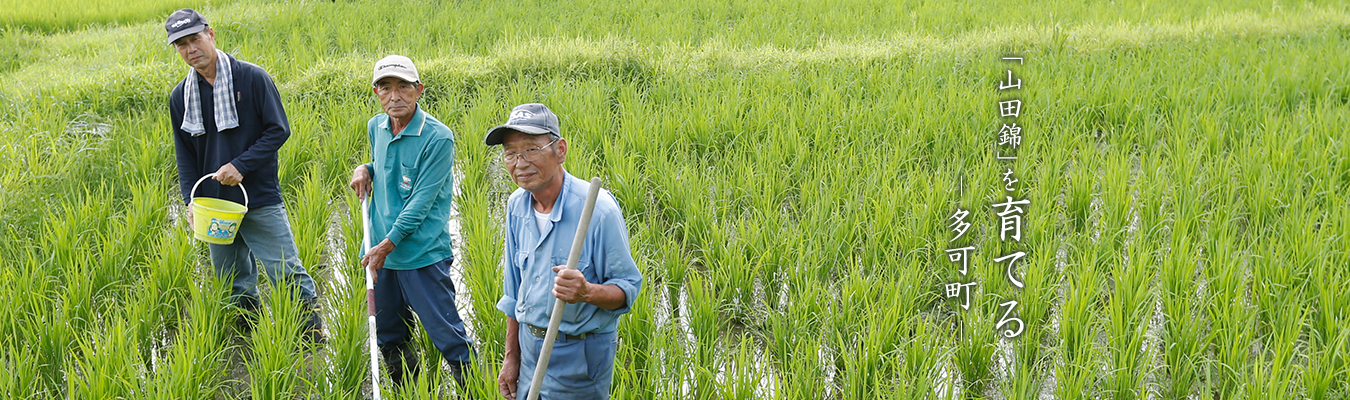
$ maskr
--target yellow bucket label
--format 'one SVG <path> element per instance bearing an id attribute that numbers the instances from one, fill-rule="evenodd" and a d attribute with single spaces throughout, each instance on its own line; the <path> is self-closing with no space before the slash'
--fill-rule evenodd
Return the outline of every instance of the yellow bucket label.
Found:
<path id="1" fill-rule="evenodd" d="M 234 235 L 239 223 L 236 221 L 224 220 L 217 218 L 212 218 L 206 235 L 216 238 L 223 239 L 231 239 Z"/>

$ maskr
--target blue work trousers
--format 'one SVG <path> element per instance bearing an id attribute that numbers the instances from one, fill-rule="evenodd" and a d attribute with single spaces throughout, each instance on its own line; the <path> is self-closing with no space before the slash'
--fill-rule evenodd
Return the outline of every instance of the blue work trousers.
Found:
<path id="1" fill-rule="evenodd" d="M 618 343 L 617 332 L 596 334 L 589 334 L 583 339 L 568 339 L 561 332 L 554 345 L 540 392 L 540 400 L 609 399 L 615 358 Z M 518 340 L 521 350 L 521 360 L 518 380 L 517 399 L 527 398 L 544 340 L 531 333 L 529 326 L 521 322 L 519 329 Z"/>
<path id="2" fill-rule="evenodd" d="M 428 266 L 410 270 L 381 269 L 377 271 L 377 279 L 374 290 L 376 312 L 377 340 L 381 349 L 390 350 L 410 340 L 415 313 L 427 331 L 430 338 L 447 362 L 454 364 L 469 363 L 472 353 L 471 345 L 456 306 L 454 286 L 449 271 L 454 258 L 447 258 Z"/>

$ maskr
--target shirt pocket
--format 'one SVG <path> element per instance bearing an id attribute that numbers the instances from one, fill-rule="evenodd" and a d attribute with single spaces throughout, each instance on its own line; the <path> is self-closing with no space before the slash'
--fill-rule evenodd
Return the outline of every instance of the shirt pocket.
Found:
<path id="1" fill-rule="evenodd" d="M 526 250 L 518 250 L 514 256 L 513 262 L 516 263 L 512 266 L 505 266 L 511 268 L 515 268 L 520 271 L 526 270 L 526 262 L 530 253 Z"/>
<path id="2" fill-rule="evenodd" d="M 410 195 L 417 178 L 418 169 L 416 165 L 412 166 L 400 165 L 398 171 L 399 171 L 398 192 L 401 198 L 405 200 L 409 198 Z"/>
<path id="3" fill-rule="evenodd" d="M 514 263 L 513 265 L 506 265 L 502 267 L 508 269 L 515 271 L 519 280 L 516 287 L 517 291 L 516 297 L 518 302 L 518 306 L 522 306 L 527 293 L 530 286 L 525 284 L 533 278 L 528 272 L 527 264 L 526 263 L 530 252 L 523 250 L 518 250 L 512 257 L 510 261 Z"/>

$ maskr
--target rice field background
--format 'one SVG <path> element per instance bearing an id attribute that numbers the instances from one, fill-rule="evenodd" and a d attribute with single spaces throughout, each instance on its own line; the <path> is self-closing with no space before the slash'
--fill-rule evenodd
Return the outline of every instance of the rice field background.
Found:
<path id="1" fill-rule="evenodd" d="M 481 136 L 516 104 L 541 100 L 558 113 L 573 150 L 566 168 L 577 177 L 602 176 L 625 210 L 635 256 L 647 279 L 641 299 L 622 321 L 613 392 L 616 399 L 1346 399 L 1350 392 L 1350 73 L 1350 6 L 1332 1 L 1011 2 L 839 1 L 612 2 L 352 1 L 106 2 L 97 6 L 0 0 L 0 250 L 0 396 L 7 398 L 358 399 L 369 395 L 361 270 L 356 260 L 361 219 L 346 183 L 351 167 L 367 158 L 363 123 L 380 109 L 366 86 L 371 62 L 391 52 L 412 56 L 429 86 L 422 105 L 456 130 L 459 296 L 480 356 L 468 387 L 459 388 L 431 362 L 421 381 L 389 394 L 398 398 L 495 398 L 505 321 L 493 306 L 500 293 L 501 210 L 513 186 Z M 294 134 L 280 153 L 283 191 L 303 260 L 316 277 L 330 333 L 327 347 L 307 350 L 299 341 L 298 311 L 276 290 L 256 332 L 241 338 L 202 245 L 189 237 L 176 184 L 165 96 L 187 69 L 163 40 L 163 15 L 184 4 L 202 10 L 217 30 L 219 48 L 267 68 L 281 89 Z M 1000 81 L 1010 67 L 1024 80 L 1023 142 L 1013 163 L 995 159 Z M 1002 172 L 1014 168 L 1027 206 L 1022 243 L 1002 243 L 992 204 L 1004 200 Z M 975 246 L 969 279 L 977 281 L 968 311 L 944 295 L 943 285 L 963 279 L 945 253 L 955 242 Z M 1007 299 L 1015 299 L 1026 330 L 1017 338 L 1005 339 L 994 328 Z M 1026 287 L 1011 287 L 995 257 L 1015 249 L 1028 254 L 1017 270 Z M 953 243 L 948 216 L 969 209 L 973 229 Z M 1021 66 L 999 61 L 1008 54 L 1025 57 Z"/>

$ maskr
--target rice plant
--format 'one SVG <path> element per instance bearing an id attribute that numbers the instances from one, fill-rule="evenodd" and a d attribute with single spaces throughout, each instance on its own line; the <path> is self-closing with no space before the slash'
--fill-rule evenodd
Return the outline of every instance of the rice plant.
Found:
<path id="1" fill-rule="evenodd" d="M 252 351 L 252 356 L 247 362 L 251 395 L 256 399 L 285 399 L 304 395 L 305 391 L 313 389 L 309 385 L 312 360 L 304 354 L 305 350 L 301 328 L 303 308 L 296 293 L 288 288 L 285 282 L 275 282 L 266 306 L 258 314 L 256 324 L 249 339 L 249 347 Z"/>
<path id="2" fill-rule="evenodd" d="M 114 318 L 100 333 L 80 338 L 78 348 L 81 355 L 74 363 L 67 364 L 67 394 L 72 398 L 104 399 L 109 398 L 126 398 L 143 394 L 142 384 L 145 380 L 144 364 L 139 361 L 139 347 L 137 342 L 130 337 L 132 333 L 123 318 Z"/>
<path id="3" fill-rule="evenodd" d="M 148 385 L 148 398 L 161 399 L 204 398 L 225 390 L 227 386 L 224 380 L 227 357 L 226 323 L 230 315 L 228 301 L 228 286 L 215 279 L 189 286 L 189 299 L 183 308 L 185 320 L 178 328 L 173 342 L 163 353 L 164 358 L 157 367 L 155 375 Z"/>

